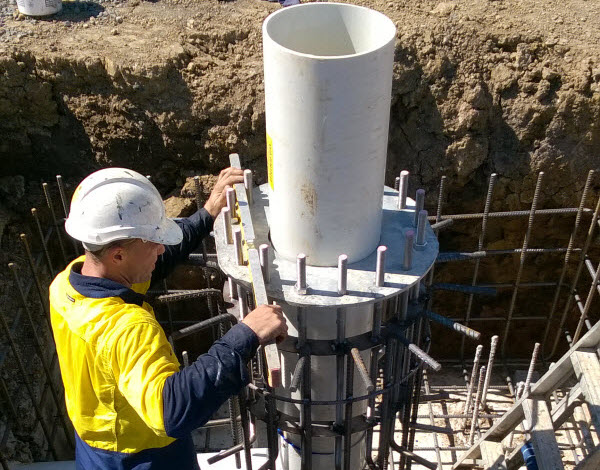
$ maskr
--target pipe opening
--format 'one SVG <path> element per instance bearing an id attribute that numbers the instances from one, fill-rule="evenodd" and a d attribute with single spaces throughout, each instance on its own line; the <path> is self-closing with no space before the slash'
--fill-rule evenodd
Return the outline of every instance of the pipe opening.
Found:
<path id="1" fill-rule="evenodd" d="M 353 5 L 329 3 L 312 3 L 280 10 L 266 19 L 264 26 L 264 33 L 270 37 L 275 43 L 296 53 L 314 56 L 333 57 L 364 54 L 382 47 L 395 38 L 395 27 L 392 21 L 384 15 L 376 11 Z"/>

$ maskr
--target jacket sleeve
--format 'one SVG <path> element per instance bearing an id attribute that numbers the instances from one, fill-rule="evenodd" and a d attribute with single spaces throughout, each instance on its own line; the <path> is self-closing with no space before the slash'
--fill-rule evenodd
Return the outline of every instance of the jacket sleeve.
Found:
<path id="1" fill-rule="evenodd" d="M 211 347 L 207 353 L 199 357 L 193 364 L 179 371 L 179 364 L 161 327 L 148 321 L 127 326 L 113 342 L 112 367 L 119 390 L 148 426 L 158 435 L 177 438 L 185 436 L 192 430 L 204 424 L 225 401 L 250 381 L 246 364 L 254 354 L 258 345 L 258 339 L 253 331 L 244 324 L 236 325 Z"/>
<path id="2" fill-rule="evenodd" d="M 228 398 L 237 393 L 250 381 L 247 363 L 255 353 L 259 343 L 256 334 L 245 324 L 240 323 L 231 328 L 220 340 L 216 341 L 207 353 L 201 356 L 191 365 L 168 377 L 163 388 L 164 427 L 168 436 L 177 438 L 185 436 L 194 429 L 206 423 L 217 410 Z"/>
<path id="3" fill-rule="evenodd" d="M 180 226 L 183 233 L 183 241 L 178 245 L 165 245 L 165 251 L 157 260 L 152 276 L 151 284 L 166 278 L 169 273 L 174 269 L 176 265 L 186 260 L 190 254 L 196 249 L 204 237 L 208 235 L 213 227 L 213 217 L 203 208 L 189 217 L 174 221 Z"/>

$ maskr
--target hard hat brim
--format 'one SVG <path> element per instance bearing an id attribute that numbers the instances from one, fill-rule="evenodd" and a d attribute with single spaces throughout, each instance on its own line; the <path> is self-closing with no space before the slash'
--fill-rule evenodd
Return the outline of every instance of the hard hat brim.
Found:
<path id="1" fill-rule="evenodd" d="M 162 224 L 156 228 L 156 232 L 154 237 L 149 238 L 149 241 L 166 245 L 177 245 L 182 242 L 183 238 L 183 233 L 181 229 L 177 223 L 171 219 L 165 218 Z"/>

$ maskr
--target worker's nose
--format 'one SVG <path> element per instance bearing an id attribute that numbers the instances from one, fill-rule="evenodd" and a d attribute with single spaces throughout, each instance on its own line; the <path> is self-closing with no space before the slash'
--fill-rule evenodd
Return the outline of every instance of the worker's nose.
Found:
<path id="1" fill-rule="evenodd" d="M 157 252 L 157 256 L 159 256 L 163 254 L 165 252 L 165 248 L 163 244 L 158 244 Z"/>

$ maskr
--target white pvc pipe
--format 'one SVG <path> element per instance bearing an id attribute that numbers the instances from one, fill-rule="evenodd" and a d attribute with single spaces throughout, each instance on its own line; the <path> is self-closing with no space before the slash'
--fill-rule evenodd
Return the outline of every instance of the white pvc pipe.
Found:
<path id="1" fill-rule="evenodd" d="M 272 215 L 271 238 L 275 249 L 286 258 L 295 259 L 298 253 L 306 253 L 308 265 L 335 266 L 341 253 L 348 254 L 348 264 L 362 259 L 376 249 L 380 238 L 383 188 L 388 136 L 394 45 L 396 30 L 392 21 L 381 13 L 357 5 L 330 3 L 309 3 L 279 10 L 268 17 L 263 24 L 268 175 L 271 189 L 269 203 Z"/>

